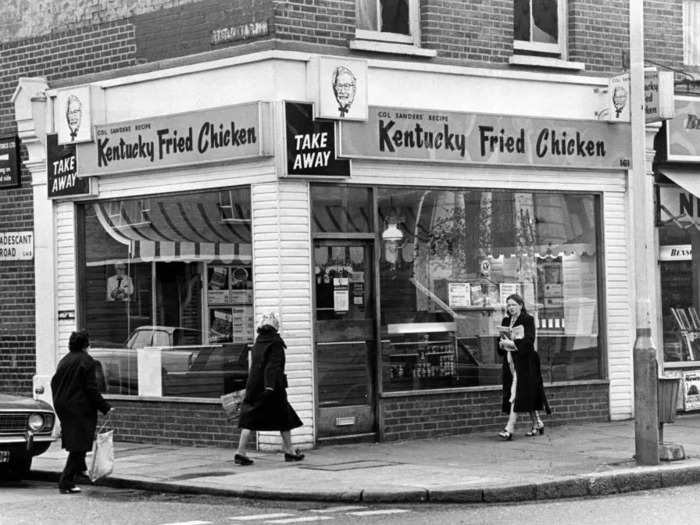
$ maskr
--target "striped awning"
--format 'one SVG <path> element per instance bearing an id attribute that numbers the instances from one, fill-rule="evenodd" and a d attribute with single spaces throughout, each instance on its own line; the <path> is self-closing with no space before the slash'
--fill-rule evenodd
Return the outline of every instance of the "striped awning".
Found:
<path id="1" fill-rule="evenodd" d="M 221 199 L 221 192 L 211 192 L 177 197 L 171 196 L 97 202 L 93 204 L 94 215 L 102 229 L 109 237 L 110 241 L 96 243 L 101 245 L 116 244 L 123 248 L 107 248 L 111 255 L 95 246 L 96 250 L 87 249 L 87 265 L 109 264 L 126 255 L 131 262 L 166 261 L 208 261 L 213 260 L 250 262 L 252 255 L 250 218 L 245 218 L 246 213 L 235 209 L 237 205 L 234 198 Z M 243 203 L 243 207 L 249 207 L 249 203 Z"/>

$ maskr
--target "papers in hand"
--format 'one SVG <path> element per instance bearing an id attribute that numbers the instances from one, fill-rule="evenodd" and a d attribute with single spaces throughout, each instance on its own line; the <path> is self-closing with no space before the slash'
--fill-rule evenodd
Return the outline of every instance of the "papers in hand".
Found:
<path id="1" fill-rule="evenodd" d="M 518 340 L 524 338 L 524 328 L 522 325 L 518 325 L 511 328 L 509 327 L 500 327 L 499 331 L 501 336 L 513 340 Z"/>

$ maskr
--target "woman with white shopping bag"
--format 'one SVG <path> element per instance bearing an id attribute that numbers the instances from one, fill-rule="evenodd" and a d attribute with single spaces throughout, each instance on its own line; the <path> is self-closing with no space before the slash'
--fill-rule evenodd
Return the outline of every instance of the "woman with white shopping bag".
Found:
<path id="1" fill-rule="evenodd" d="M 111 409 L 109 403 L 104 400 L 97 387 L 95 370 L 97 362 L 88 354 L 89 336 L 86 331 L 76 331 L 71 334 L 69 341 L 69 353 L 61 359 L 51 382 L 53 396 L 54 408 L 62 426 L 62 447 L 69 452 L 65 467 L 59 479 L 59 491 L 63 494 L 72 494 L 82 492 L 75 484 L 76 475 L 88 470 L 85 461 L 86 453 L 92 449 L 97 422 L 97 409 L 106 415 Z"/>

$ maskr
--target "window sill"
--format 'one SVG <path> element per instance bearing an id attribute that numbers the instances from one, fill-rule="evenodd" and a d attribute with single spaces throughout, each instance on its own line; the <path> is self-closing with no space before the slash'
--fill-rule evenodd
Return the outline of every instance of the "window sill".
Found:
<path id="1" fill-rule="evenodd" d="M 436 50 L 420 48 L 412 45 L 366 40 L 356 40 L 350 40 L 349 45 L 350 49 L 357 50 L 381 53 L 387 53 L 432 58 L 438 55 Z"/>
<path id="2" fill-rule="evenodd" d="M 512 55 L 509 60 L 510 65 L 541 67 L 553 68 L 567 70 L 572 70 L 581 71 L 585 70 L 585 64 L 581 62 L 575 62 L 563 60 L 556 58 L 526 55 Z"/>

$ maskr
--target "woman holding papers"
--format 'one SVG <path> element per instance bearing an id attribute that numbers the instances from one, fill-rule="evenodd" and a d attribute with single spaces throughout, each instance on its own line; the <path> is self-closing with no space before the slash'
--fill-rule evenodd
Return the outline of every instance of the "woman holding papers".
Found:
<path id="1" fill-rule="evenodd" d="M 544 390 L 539 357 L 534 347 L 535 337 L 535 326 L 534 319 L 525 309 L 523 298 L 517 294 L 511 294 L 506 301 L 507 314 L 502 321 L 498 352 L 503 358 L 502 374 L 503 392 L 502 411 L 509 415 L 505 429 L 498 434 L 504 440 L 512 440 L 518 412 L 529 412 L 533 428 L 525 435 L 532 436 L 544 434 L 544 425 L 538 411 L 546 410 L 547 414 L 551 413 Z"/>

